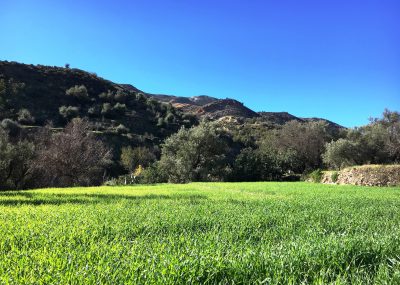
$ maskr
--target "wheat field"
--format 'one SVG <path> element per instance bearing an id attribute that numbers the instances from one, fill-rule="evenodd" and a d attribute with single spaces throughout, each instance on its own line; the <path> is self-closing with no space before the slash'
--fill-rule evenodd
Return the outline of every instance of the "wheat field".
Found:
<path id="1" fill-rule="evenodd" d="M 301 182 L 297 183 L 259 182 L 255 183 L 195 183 L 179 185 L 167 184 L 147 186 L 74 188 L 0 192 L 0 284 L 302 284 L 400 284 L 400 187 L 384 188 L 326 185 Z"/>

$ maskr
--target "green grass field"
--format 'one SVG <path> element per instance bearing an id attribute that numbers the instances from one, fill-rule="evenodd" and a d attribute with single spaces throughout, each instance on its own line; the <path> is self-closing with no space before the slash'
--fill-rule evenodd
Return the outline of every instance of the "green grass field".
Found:
<path id="1" fill-rule="evenodd" d="M 185 185 L 173 185 L 52 189 L 16 192 L 0 192 L 0 284 L 134 284 L 138 283 L 177 284 L 203 283 L 266 284 L 334 283 L 339 284 L 400 284 L 400 188 L 375 188 L 322 185 L 306 183 L 194 183 Z"/>

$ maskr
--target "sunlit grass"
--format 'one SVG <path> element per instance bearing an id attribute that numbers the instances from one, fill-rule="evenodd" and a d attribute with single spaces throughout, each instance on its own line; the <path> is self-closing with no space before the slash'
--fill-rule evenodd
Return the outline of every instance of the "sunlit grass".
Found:
<path id="1" fill-rule="evenodd" d="M 194 183 L 183 185 L 162 185 L 150 186 L 49 189 L 15 192 L 0 192 L 0 284 L 118 284 L 141 283 L 177 284 L 202 283 L 264 283 L 268 284 L 331 283 L 365 284 L 372 283 L 400 284 L 400 188 L 375 188 L 297 183 Z"/>

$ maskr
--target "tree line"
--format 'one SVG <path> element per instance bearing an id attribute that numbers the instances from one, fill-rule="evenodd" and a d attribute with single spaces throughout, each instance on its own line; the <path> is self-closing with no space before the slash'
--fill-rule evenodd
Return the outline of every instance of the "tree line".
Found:
<path id="1" fill-rule="evenodd" d="M 359 128 L 336 130 L 328 127 L 327 123 L 320 121 L 303 122 L 291 121 L 280 127 L 263 131 L 261 135 L 249 132 L 244 135 L 237 130 L 228 128 L 219 122 L 204 121 L 190 128 L 183 127 L 176 133 L 167 138 L 160 146 L 160 150 L 143 146 L 122 148 L 116 162 L 112 150 L 92 132 L 94 126 L 86 119 L 74 118 L 63 130 L 56 130 L 50 126 L 44 127 L 32 134 L 23 135 L 19 124 L 9 119 L 3 120 L 0 125 L 0 189 L 20 189 L 44 187 L 58 187 L 100 185 L 109 180 L 108 184 L 143 183 L 158 183 L 162 182 L 183 183 L 194 181 L 269 181 L 290 180 L 320 168 L 340 169 L 347 166 L 374 163 L 385 164 L 398 163 L 400 159 L 400 113 L 385 110 L 381 118 L 372 119 L 368 125 Z M 116 177 L 110 177 L 109 167 L 117 162 L 124 170 Z"/>
<path id="2" fill-rule="evenodd" d="M 56 187 L 100 185 L 106 176 L 106 168 L 111 162 L 111 151 L 100 141 L 95 138 L 91 132 L 91 125 L 87 120 L 75 119 L 61 132 L 55 132 L 49 127 L 45 127 L 30 137 L 21 136 L 19 126 L 13 121 L 7 119 L 2 121 L 0 129 L 0 189 L 20 189 L 46 187 Z"/>
<path id="3" fill-rule="evenodd" d="M 190 128 L 182 128 L 176 133 L 167 138 L 161 146 L 161 154 L 157 161 L 154 155 L 149 161 L 149 155 L 135 155 L 133 149 L 129 154 L 123 151 L 123 155 L 139 158 L 124 165 L 131 170 L 141 166 L 145 166 L 136 182 L 141 183 L 152 183 L 161 182 L 184 183 L 194 181 L 276 181 L 297 179 L 303 177 L 317 169 L 338 169 L 352 165 L 373 164 L 389 164 L 400 163 L 400 113 L 385 110 L 381 118 L 371 119 L 368 125 L 352 129 L 339 129 L 329 127 L 328 123 L 323 121 L 311 121 L 307 122 L 291 121 L 282 126 L 268 130 L 259 130 L 244 134 L 228 128 L 219 122 L 211 122 L 203 121 L 197 126 Z"/>

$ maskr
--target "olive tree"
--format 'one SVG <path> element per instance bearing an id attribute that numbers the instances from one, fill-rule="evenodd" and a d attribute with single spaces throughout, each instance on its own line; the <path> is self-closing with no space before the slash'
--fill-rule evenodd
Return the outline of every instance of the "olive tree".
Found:
<path id="1" fill-rule="evenodd" d="M 358 144 L 347 139 L 340 139 L 326 144 L 326 149 L 322 156 L 324 163 L 331 168 L 338 169 L 349 166 L 354 165 L 359 163 L 361 158 L 360 155 L 360 148 Z"/>
<path id="2" fill-rule="evenodd" d="M 89 97 L 87 89 L 84 85 L 76 85 L 66 90 L 66 95 L 75 97 L 76 98 L 80 99 L 87 100 Z"/>
<path id="3" fill-rule="evenodd" d="M 209 181 L 224 180 L 229 171 L 229 167 L 227 163 L 227 158 L 228 144 L 226 143 L 223 131 L 218 128 L 216 124 L 203 122 L 198 126 L 188 129 L 182 128 L 175 134 L 168 138 L 162 146 L 161 157 L 159 164 L 160 171 L 168 177 L 169 182 L 182 183 L 192 181 Z"/>
<path id="4" fill-rule="evenodd" d="M 0 189 L 21 189 L 26 187 L 32 174 L 31 169 L 32 162 L 35 155 L 35 149 L 33 143 L 23 140 L 17 140 L 13 142 L 10 141 L 7 131 L 0 127 Z"/>

